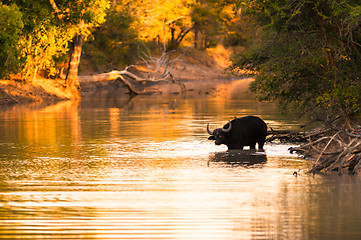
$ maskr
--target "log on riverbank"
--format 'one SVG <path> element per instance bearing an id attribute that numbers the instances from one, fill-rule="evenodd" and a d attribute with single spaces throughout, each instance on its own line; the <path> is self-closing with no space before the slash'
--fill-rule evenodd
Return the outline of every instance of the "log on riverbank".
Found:
<path id="1" fill-rule="evenodd" d="M 299 147 L 294 147 L 289 149 L 291 153 L 295 153 L 314 162 L 312 168 L 309 172 L 313 173 L 322 172 L 337 171 L 339 175 L 345 172 L 352 174 L 356 174 L 360 170 L 361 160 L 361 129 L 352 130 L 341 129 L 337 130 L 333 129 L 318 129 L 306 132 L 279 131 L 270 131 L 268 135 L 273 135 L 267 139 L 269 143 L 277 139 L 284 142 L 302 142 Z"/>
<path id="2" fill-rule="evenodd" d="M 181 91 L 184 91 L 184 85 L 175 80 L 171 74 L 169 73 L 165 76 L 157 78 L 149 77 L 142 77 L 141 74 L 137 74 L 132 72 L 130 72 L 127 67 L 125 70 L 119 71 L 116 70 L 106 73 L 84 76 L 79 76 L 79 83 L 83 84 L 106 81 L 119 80 L 123 82 L 129 89 L 131 93 L 138 95 L 159 93 L 161 91 L 155 87 L 156 83 L 169 82 L 180 85 Z"/>

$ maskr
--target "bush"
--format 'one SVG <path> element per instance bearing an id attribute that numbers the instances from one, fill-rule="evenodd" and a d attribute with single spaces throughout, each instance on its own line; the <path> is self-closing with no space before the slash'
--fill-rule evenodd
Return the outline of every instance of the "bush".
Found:
<path id="1" fill-rule="evenodd" d="M 22 19 L 22 14 L 18 8 L 15 4 L 9 5 L 4 5 L 0 2 L 0 17 L 1 15 L 0 27 L 0 78 L 7 76 L 9 73 L 14 72 L 18 69 L 21 63 L 20 58 L 20 53 L 17 47 L 17 43 L 19 39 L 19 35 L 24 25 Z"/>
<path id="2" fill-rule="evenodd" d="M 236 55 L 233 59 L 232 69 L 243 68 L 256 72 L 256 80 L 250 88 L 256 93 L 259 100 L 279 101 L 284 106 L 293 104 L 305 111 L 321 112 L 324 117 L 333 120 L 340 117 L 347 120 L 359 112 L 361 104 L 361 82 L 360 78 L 361 62 L 361 4 L 350 0 L 340 2 L 336 0 L 287 1 L 268 1 L 257 0 L 253 1 L 243 1 L 244 6 L 247 6 L 246 13 L 256 19 L 258 24 L 262 25 L 262 33 L 260 41 L 243 53 Z"/>

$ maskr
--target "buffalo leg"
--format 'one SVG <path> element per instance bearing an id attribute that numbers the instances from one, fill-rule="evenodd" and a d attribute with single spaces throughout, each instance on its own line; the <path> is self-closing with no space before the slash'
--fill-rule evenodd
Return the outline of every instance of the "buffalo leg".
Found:
<path id="1" fill-rule="evenodd" d="M 259 141 L 258 144 L 259 150 L 263 150 L 264 142 L 266 141 Z"/>

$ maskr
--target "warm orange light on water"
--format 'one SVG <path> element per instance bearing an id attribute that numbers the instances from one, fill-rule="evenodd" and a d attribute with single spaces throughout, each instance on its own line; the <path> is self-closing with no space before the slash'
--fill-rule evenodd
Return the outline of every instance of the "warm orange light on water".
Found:
<path id="1" fill-rule="evenodd" d="M 264 153 L 255 153 L 251 151 L 226 151 L 226 146 L 215 146 L 213 142 L 207 140 L 206 126 L 209 121 L 214 128 L 221 126 L 236 115 L 258 115 L 275 128 L 298 127 L 299 121 L 275 111 L 274 105 L 258 104 L 237 95 L 242 92 L 234 90 L 237 86 L 242 88 L 244 80 L 232 82 L 232 91 L 226 85 L 218 87 L 227 94 L 199 96 L 194 94 L 191 99 L 172 95 L 167 97 L 139 96 L 131 99 L 123 98 L 95 98 L 78 102 L 62 102 L 48 107 L 39 105 L 17 106 L 1 112 L 0 117 L 0 184 L 0 238 L 38 238 L 151 239 L 269 239 L 286 238 L 307 239 L 314 235 L 327 234 L 337 225 L 328 219 L 341 219 L 353 233 L 358 233 L 360 216 L 356 210 L 359 200 L 358 194 L 346 195 L 345 188 L 359 193 L 358 179 L 340 178 L 309 177 L 301 174 L 296 178 L 292 175 L 292 171 L 308 168 L 308 162 L 291 155 L 288 151 L 289 146 L 281 144 L 266 144 Z M 345 215 L 352 208 L 352 218 Z M 330 207 L 335 202 L 339 203 Z"/>

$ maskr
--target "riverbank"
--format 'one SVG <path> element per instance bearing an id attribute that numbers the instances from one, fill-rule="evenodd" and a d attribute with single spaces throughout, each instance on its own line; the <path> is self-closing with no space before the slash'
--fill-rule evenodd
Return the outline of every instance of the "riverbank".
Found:
<path id="1" fill-rule="evenodd" d="M 221 46 L 205 51 L 193 51 L 192 54 L 186 54 L 170 66 L 169 70 L 177 81 L 176 82 L 168 81 L 163 81 L 152 85 L 151 89 L 160 94 L 178 94 L 188 92 L 195 94 L 219 94 L 219 90 L 216 86 L 241 78 L 232 76 L 224 70 L 229 64 L 230 51 L 225 49 Z M 5 106 L 19 103 L 34 102 L 55 102 L 72 98 L 71 93 L 66 90 L 64 80 L 59 79 L 57 80 L 50 79 L 38 78 L 29 83 L 25 83 L 20 81 L 8 80 L 0 80 L 0 106 Z M 99 91 L 115 90 L 124 95 L 129 94 L 129 90 L 123 82 L 118 80 L 107 81 L 88 83 L 81 83 L 81 96 L 84 97 L 91 95 Z M 79 73 L 85 75 L 98 74 L 91 71 L 91 69 L 88 69 Z M 145 71 L 145 66 L 140 64 L 136 67 L 140 71 Z M 250 80 L 244 80 L 246 89 Z"/>
<path id="2" fill-rule="evenodd" d="M 32 81 L 32 83 L 25 83 L 20 81 L 8 80 L 0 80 L 0 106 L 7 106 L 20 103 L 37 102 L 57 102 L 62 100 L 71 99 L 71 94 L 65 89 L 60 81 L 49 79 L 37 78 Z"/>

